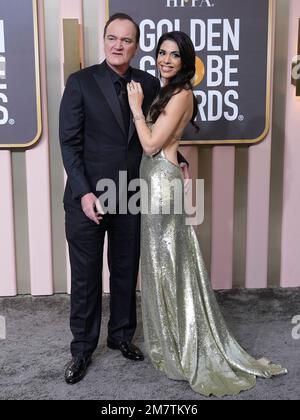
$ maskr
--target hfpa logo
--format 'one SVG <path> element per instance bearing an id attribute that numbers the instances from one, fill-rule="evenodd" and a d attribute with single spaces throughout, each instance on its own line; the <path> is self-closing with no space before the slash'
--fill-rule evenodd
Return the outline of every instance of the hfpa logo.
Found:
<path id="1" fill-rule="evenodd" d="M 167 7 L 171 8 L 171 7 L 175 8 L 180 7 L 214 7 L 214 5 L 212 2 L 212 0 L 167 0 Z"/>

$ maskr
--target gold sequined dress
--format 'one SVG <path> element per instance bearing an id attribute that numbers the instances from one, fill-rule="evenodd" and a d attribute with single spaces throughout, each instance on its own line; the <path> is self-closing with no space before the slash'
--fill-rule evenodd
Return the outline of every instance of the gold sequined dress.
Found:
<path id="1" fill-rule="evenodd" d="M 211 395 L 217 396 L 234 395 L 255 385 L 257 377 L 268 378 L 288 372 L 280 366 L 272 364 L 266 359 L 255 360 L 242 349 L 229 332 L 214 295 L 195 232 L 193 227 L 186 225 L 186 214 L 176 214 L 176 200 L 182 200 L 174 193 L 175 189 L 162 188 L 166 181 L 179 183 L 183 192 L 183 182 L 180 168 L 165 158 L 163 151 L 151 157 L 144 155 L 141 163 L 140 176 L 144 183 L 142 187 L 142 202 L 141 267 L 143 324 L 146 349 L 155 368 L 164 372 L 170 379 L 188 381 L 193 390 L 206 396 Z M 165 214 L 169 206 L 171 211 Z"/>

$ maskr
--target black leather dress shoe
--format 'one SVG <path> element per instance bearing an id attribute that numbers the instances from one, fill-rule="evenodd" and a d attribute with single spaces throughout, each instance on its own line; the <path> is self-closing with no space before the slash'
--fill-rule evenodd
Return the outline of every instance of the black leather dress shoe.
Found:
<path id="1" fill-rule="evenodd" d="M 85 375 L 88 367 L 91 362 L 91 357 L 85 358 L 78 357 L 74 357 L 71 361 L 67 366 L 65 373 L 65 380 L 67 384 L 74 384 L 80 381 L 84 378 Z"/>
<path id="2" fill-rule="evenodd" d="M 116 350 L 120 350 L 123 356 L 128 359 L 135 361 L 143 361 L 144 357 L 142 353 L 138 347 L 131 343 L 123 342 L 117 343 L 113 342 L 110 340 L 107 341 L 107 346 L 111 349 Z"/>

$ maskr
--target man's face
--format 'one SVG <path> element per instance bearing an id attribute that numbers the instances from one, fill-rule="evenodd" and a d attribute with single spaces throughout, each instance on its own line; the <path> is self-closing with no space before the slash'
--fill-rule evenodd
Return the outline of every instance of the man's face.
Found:
<path id="1" fill-rule="evenodd" d="M 138 46 L 136 42 L 136 30 L 135 26 L 131 21 L 125 20 L 121 20 L 117 19 L 108 26 L 104 41 L 104 46 L 106 61 L 112 68 L 121 73 L 126 72 L 129 66 L 131 61 L 135 54 Z"/>

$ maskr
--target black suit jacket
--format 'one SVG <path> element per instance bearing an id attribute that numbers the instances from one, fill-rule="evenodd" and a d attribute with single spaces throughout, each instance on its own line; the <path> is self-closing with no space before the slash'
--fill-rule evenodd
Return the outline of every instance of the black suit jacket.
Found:
<path id="1" fill-rule="evenodd" d="M 129 135 L 126 136 L 120 104 L 110 75 L 108 71 L 106 61 L 101 64 L 90 67 L 73 74 L 68 78 L 60 108 L 60 139 L 63 161 L 68 177 L 65 190 L 64 201 L 66 205 L 80 205 L 80 198 L 87 193 L 92 192 L 97 195 L 96 187 L 99 180 L 106 178 L 114 181 L 118 188 L 119 180 L 119 171 L 127 171 L 129 180 L 139 178 L 139 167 L 143 151 L 132 118 L 130 124 Z M 151 104 L 159 92 L 160 86 L 159 80 L 147 73 L 136 69 L 132 69 L 132 79 L 142 85 L 144 93 L 143 111 L 146 116 Z M 185 161 L 181 156 L 180 160 Z"/>

